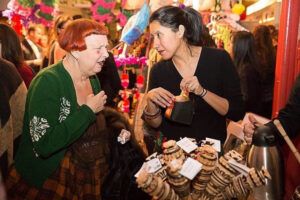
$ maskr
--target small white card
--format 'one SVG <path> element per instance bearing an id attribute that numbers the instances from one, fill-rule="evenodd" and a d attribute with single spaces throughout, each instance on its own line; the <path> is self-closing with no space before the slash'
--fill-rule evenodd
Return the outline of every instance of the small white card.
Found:
<path id="1" fill-rule="evenodd" d="M 149 173 L 153 173 L 157 171 L 161 168 L 162 168 L 162 166 L 160 160 L 157 158 L 153 158 L 155 159 L 152 159 L 148 161 L 147 162 L 147 172 Z"/>
<path id="2" fill-rule="evenodd" d="M 179 173 L 184 176 L 191 180 L 193 180 L 195 176 L 199 173 L 202 167 L 202 164 L 199 162 L 193 159 L 188 157 L 184 163 L 182 167 L 182 168 Z"/>
<path id="3" fill-rule="evenodd" d="M 216 149 L 215 150 L 218 152 L 221 152 L 221 144 L 220 140 L 218 140 L 206 137 L 206 141 L 209 141 L 207 142 L 212 143 L 212 147 Z"/>
<path id="4" fill-rule="evenodd" d="M 186 137 L 182 139 L 177 142 L 177 145 L 183 149 L 186 153 L 189 153 L 195 150 L 195 148 L 196 150 L 198 146 L 191 141 L 191 140 Z"/>

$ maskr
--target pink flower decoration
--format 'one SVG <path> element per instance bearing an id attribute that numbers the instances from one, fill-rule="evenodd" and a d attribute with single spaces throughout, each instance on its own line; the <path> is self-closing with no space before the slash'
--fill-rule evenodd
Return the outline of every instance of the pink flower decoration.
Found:
<path id="1" fill-rule="evenodd" d="M 91 8 L 92 14 L 94 19 L 99 21 L 102 22 L 110 23 L 112 21 L 113 17 L 110 13 L 102 15 L 101 16 L 98 12 L 98 7 L 104 7 L 102 8 L 113 10 L 116 4 L 115 0 L 114 2 L 107 2 L 104 0 L 93 0 L 94 4 Z"/>
<path id="2" fill-rule="evenodd" d="M 114 56 L 116 57 L 114 57 L 115 61 L 115 62 L 118 68 L 119 67 L 125 65 L 145 65 L 147 60 L 148 59 L 144 56 L 142 57 L 138 57 L 130 56 L 125 58 L 121 57 Z"/>
<path id="3" fill-rule="evenodd" d="M 53 7 L 45 5 L 46 4 L 42 3 L 40 5 L 40 10 L 44 13 L 48 14 L 52 14 L 52 13 L 54 9 Z"/>
<path id="4" fill-rule="evenodd" d="M 139 64 L 141 65 L 145 65 L 147 60 L 148 59 L 144 56 L 142 57 L 140 57 L 139 60 Z"/>
<path id="5" fill-rule="evenodd" d="M 128 0 L 122 0 L 122 7 L 124 7 L 127 1 Z"/>

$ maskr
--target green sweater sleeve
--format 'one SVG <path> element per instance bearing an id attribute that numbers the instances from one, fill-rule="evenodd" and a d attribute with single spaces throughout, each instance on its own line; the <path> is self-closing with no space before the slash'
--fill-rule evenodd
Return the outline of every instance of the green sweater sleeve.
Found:
<path id="1" fill-rule="evenodd" d="M 95 115 L 91 109 L 87 105 L 77 106 L 77 101 L 71 101 L 70 95 L 64 94 L 64 85 L 59 84 L 60 82 L 53 77 L 44 75 L 37 77 L 34 81 L 34 86 L 30 88 L 28 99 L 28 106 L 29 130 L 32 142 L 36 153 L 41 157 L 47 157 L 60 150 L 67 147 L 82 135 L 91 122 L 95 120 Z"/>

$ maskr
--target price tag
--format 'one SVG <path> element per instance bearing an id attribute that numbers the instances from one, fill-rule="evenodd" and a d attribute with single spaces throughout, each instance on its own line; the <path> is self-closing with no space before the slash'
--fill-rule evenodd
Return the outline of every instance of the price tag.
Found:
<path id="1" fill-rule="evenodd" d="M 182 168 L 179 173 L 184 176 L 191 180 L 193 180 L 196 175 L 198 174 L 202 167 L 202 164 L 199 162 L 191 158 L 187 158 L 182 167 Z"/>
<path id="2" fill-rule="evenodd" d="M 191 140 L 186 137 L 177 142 L 177 145 L 183 149 L 186 153 L 189 153 L 195 150 L 195 148 L 196 150 L 198 146 L 191 141 Z"/>
<path id="3" fill-rule="evenodd" d="M 159 170 L 162 166 L 160 160 L 157 158 L 153 158 L 155 159 L 152 159 L 148 161 L 147 162 L 147 172 L 149 173 L 153 173 Z"/>
<path id="4" fill-rule="evenodd" d="M 206 137 L 206 141 L 207 141 L 212 144 L 212 148 L 213 146 L 217 152 L 221 152 L 221 144 L 220 140 L 218 140 Z"/>

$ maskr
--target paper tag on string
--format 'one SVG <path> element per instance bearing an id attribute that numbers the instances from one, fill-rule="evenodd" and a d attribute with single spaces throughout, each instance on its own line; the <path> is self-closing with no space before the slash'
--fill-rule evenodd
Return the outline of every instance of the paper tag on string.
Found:
<path id="1" fill-rule="evenodd" d="M 188 157 L 184 163 L 179 173 L 184 176 L 191 180 L 193 180 L 195 176 L 199 173 L 202 167 L 202 164 L 199 162 L 193 159 Z"/>
<path id="2" fill-rule="evenodd" d="M 177 145 L 183 149 L 186 153 L 189 153 L 195 150 L 195 148 L 196 150 L 198 146 L 186 137 L 182 139 L 177 142 Z"/>

